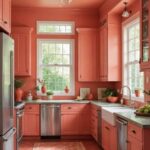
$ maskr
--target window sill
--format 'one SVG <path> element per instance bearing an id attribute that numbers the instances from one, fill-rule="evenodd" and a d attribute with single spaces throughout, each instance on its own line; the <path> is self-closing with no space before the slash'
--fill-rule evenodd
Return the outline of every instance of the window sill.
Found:
<path id="1" fill-rule="evenodd" d="M 144 96 L 136 97 L 132 95 L 131 98 L 131 100 L 140 102 L 144 102 Z M 124 95 L 123 98 L 128 100 L 129 98 L 129 96 Z"/>
<path id="2" fill-rule="evenodd" d="M 71 92 L 69 93 L 56 93 L 52 96 L 75 96 L 75 93 Z M 47 96 L 46 93 L 42 94 L 44 93 L 38 92 L 37 91 L 37 96 Z"/>

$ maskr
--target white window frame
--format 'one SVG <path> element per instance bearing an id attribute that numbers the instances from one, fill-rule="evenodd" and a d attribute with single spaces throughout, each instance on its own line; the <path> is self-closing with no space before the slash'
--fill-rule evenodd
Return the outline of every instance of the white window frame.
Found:
<path id="1" fill-rule="evenodd" d="M 36 28 L 37 26 L 37 34 L 40 35 L 74 35 L 75 33 L 75 23 L 72 21 L 37 21 Z M 57 26 L 62 25 L 70 25 L 72 28 L 72 32 L 71 33 L 63 32 L 65 33 L 61 32 L 56 33 L 58 32 L 39 32 L 39 27 L 40 23 L 42 23 L 50 25 L 59 25 Z"/>
<path id="2" fill-rule="evenodd" d="M 126 29 L 127 28 L 132 25 L 133 25 L 137 22 L 139 22 L 140 25 L 140 19 L 138 14 L 137 13 L 134 17 L 133 15 L 133 18 L 129 18 L 132 20 L 128 20 L 122 24 L 122 44 L 123 42 L 122 47 L 122 77 L 123 81 L 122 79 L 123 83 L 122 81 L 122 87 L 125 86 L 124 79 L 124 56 L 125 44 L 124 40 L 125 41 L 124 37 L 124 33 Z M 137 97 L 135 95 L 131 95 L 131 99 L 136 101 L 140 101 L 140 102 L 144 101 L 144 93 L 143 96 Z M 125 99 L 129 99 L 129 95 L 123 95 L 124 100 Z"/>
<path id="3" fill-rule="evenodd" d="M 56 42 L 61 41 L 62 43 L 66 43 L 70 42 L 71 44 L 71 56 L 70 54 L 71 60 L 70 58 L 71 62 L 70 65 L 59 65 L 62 66 L 70 66 L 70 76 L 71 80 L 70 80 L 71 85 L 69 93 L 65 93 L 65 91 L 59 92 L 55 92 L 54 95 L 59 96 L 74 96 L 75 94 L 75 73 L 74 69 L 75 71 L 75 67 L 74 56 L 75 58 L 74 47 L 75 47 L 74 44 L 74 39 L 37 39 L 37 79 L 42 79 L 42 75 L 40 71 L 41 59 L 41 53 L 40 42 L 43 41 L 51 41 Z M 44 94 L 40 91 L 37 91 L 37 95 L 44 96 L 46 96 L 46 94 Z M 53 65 L 48 65 L 51 66 L 60 66 L 56 64 L 57 65 L 51 64 Z M 37 85 L 39 85 L 38 81 L 37 80 Z"/>

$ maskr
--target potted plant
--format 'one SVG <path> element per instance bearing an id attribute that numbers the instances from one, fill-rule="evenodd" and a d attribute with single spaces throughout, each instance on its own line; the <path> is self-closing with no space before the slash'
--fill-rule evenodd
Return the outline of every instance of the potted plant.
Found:
<path id="1" fill-rule="evenodd" d="M 50 99 L 53 99 L 53 93 L 54 95 L 53 91 L 48 91 L 46 92 L 48 99 L 52 100 Z"/>
<path id="2" fill-rule="evenodd" d="M 118 101 L 118 98 L 119 94 L 117 90 L 117 89 L 110 88 L 106 88 L 106 89 L 103 93 L 102 97 L 106 98 L 108 102 L 114 103 Z"/>
<path id="3" fill-rule="evenodd" d="M 17 79 L 16 78 L 14 83 L 15 83 L 14 87 L 15 85 L 15 100 L 18 101 L 22 101 L 23 91 L 21 88 L 23 85 L 24 84 L 22 80 Z"/>

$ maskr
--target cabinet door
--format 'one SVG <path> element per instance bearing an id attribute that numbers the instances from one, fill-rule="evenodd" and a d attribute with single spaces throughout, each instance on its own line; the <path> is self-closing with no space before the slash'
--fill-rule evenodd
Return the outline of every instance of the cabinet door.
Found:
<path id="1" fill-rule="evenodd" d="M 108 123 L 106 121 L 102 120 L 102 145 L 105 150 L 116 150 L 117 148 L 117 134 L 116 127 L 112 126 Z"/>
<path id="2" fill-rule="evenodd" d="M 0 26 L 2 26 L 2 0 L 0 0 Z"/>
<path id="3" fill-rule="evenodd" d="M 78 126 L 79 130 L 78 131 L 79 135 L 90 135 L 90 119 L 88 113 L 84 114 L 86 113 L 83 113 L 79 114 L 79 128 Z"/>
<path id="4" fill-rule="evenodd" d="M 95 29 L 78 29 L 79 36 L 78 37 L 78 65 L 79 69 L 78 76 L 79 81 L 96 81 L 97 79 L 97 59 L 98 41 L 98 31 Z"/>
<path id="5" fill-rule="evenodd" d="M 39 129 L 40 131 L 39 126 L 40 123 L 39 118 L 39 114 L 34 113 L 30 113 L 26 112 L 23 117 L 23 135 L 26 136 L 39 136 L 40 135 L 39 132 L 40 134 Z"/>
<path id="6" fill-rule="evenodd" d="M 77 135 L 78 133 L 78 129 L 79 119 L 77 114 L 75 113 L 65 113 L 67 114 L 63 113 L 61 116 L 61 135 Z"/>
<path id="7" fill-rule="evenodd" d="M 3 7 L 2 12 L 3 10 L 2 15 L 3 15 L 2 18 L 3 22 L 3 26 L 6 31 L 10 33 L 11 31 L 11 0 L 3 0 Z"/>
<path id="8" fill-rule="evenodd" d="M 128 150 L 142 150 L 142 143 L 138 140 L 131 136 L 128 136 Z"/>
<path id="9" fill-rule="evenodd" d="M 105 81 L 107 80 L 108 72 L 108 45 L 107 47 L 108 43 L 108 31 L 106 26 L 105 26 L 101 28 L 100 31 L 100 62 L 99 60 L 100 66 L 100 79 L 101 81 Z"/>
<path id="10" fill-rule="evenodd" d="M 15 76 L 30 76 L 31 74 L 31 40 L 30 29 L 28 28 L 12 28 L 13 32 L 12 35 L 14 39 L 15 43 Z"/>
<path id="11" fill-rule="evenodd" d="M 149 92 L 150 88 L 150 71 L 148 70 L 147 69 L 144 73 L 144 88 L 146 92 Z M 145 102 L 146 102 L 150 101 L 150 96 L 146 94 L 144 94 L 144 96 Z"/>

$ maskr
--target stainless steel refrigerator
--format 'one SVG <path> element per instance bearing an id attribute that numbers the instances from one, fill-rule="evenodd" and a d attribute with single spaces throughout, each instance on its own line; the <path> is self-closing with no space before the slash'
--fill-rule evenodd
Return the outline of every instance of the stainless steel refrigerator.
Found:
<path id="1" fill-rule="evenodd" d="M 14 99 L 14 69 L 13 65 L 14 47 L 14 42 L 12 38 L 6 34 L 0 32 L 0 150 L 13 150 L 14 144 L 14 135 L 16 131 L 13 124 L 13 117 Z"/>

